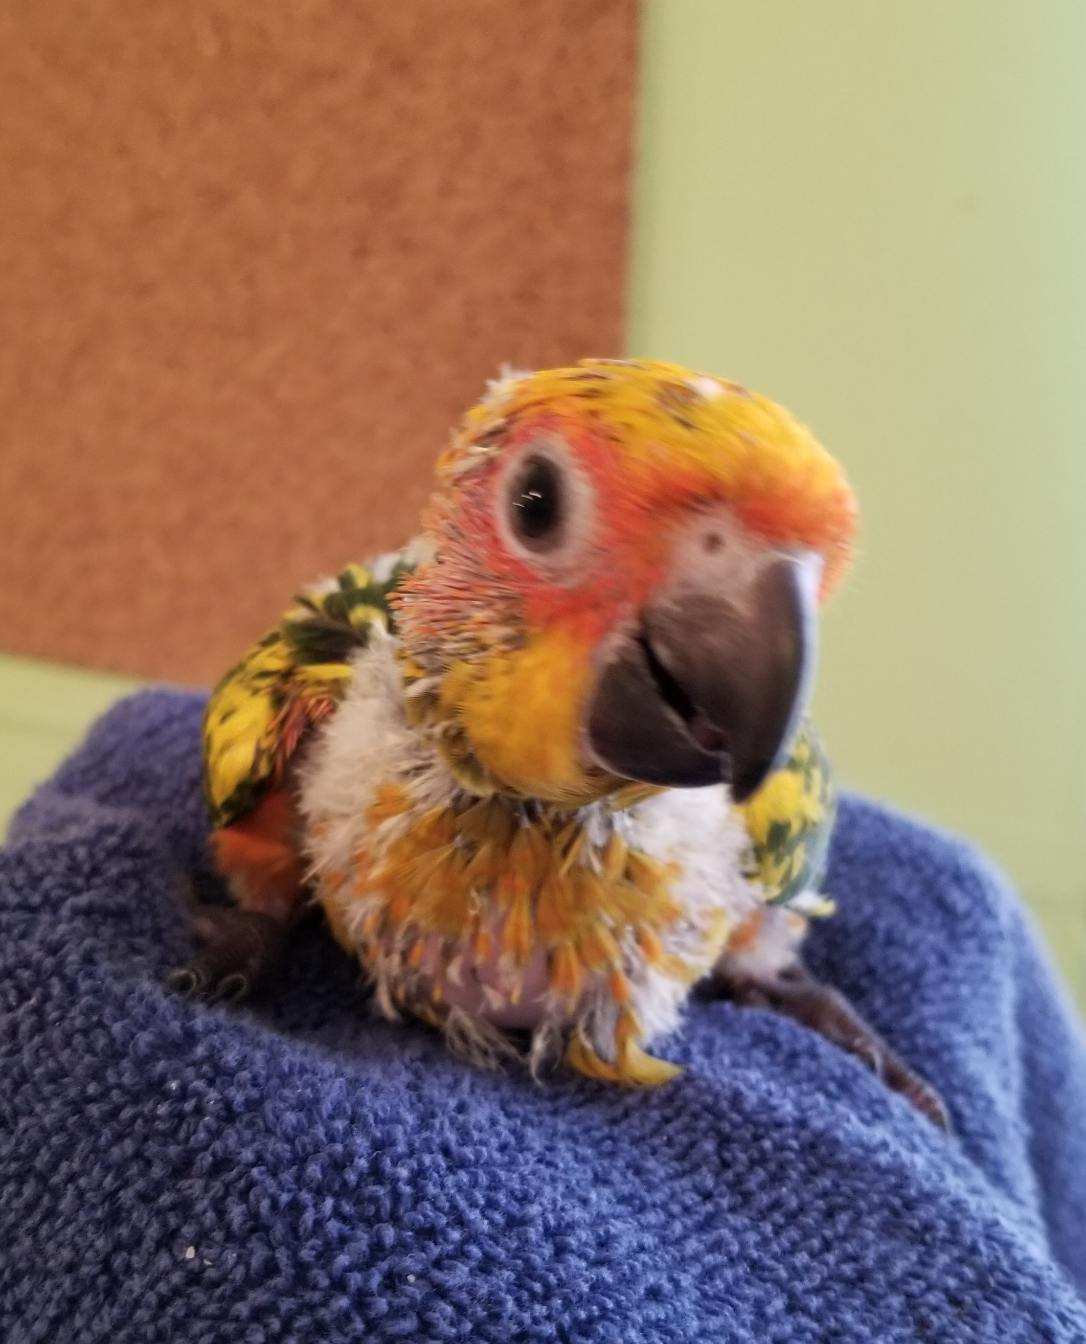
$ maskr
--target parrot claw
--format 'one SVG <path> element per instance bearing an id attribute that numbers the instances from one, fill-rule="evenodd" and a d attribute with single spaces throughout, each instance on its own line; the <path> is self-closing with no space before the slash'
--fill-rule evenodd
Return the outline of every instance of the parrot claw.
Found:
<path id="1" fill-rule="evenodd" d="M 208 907 L 199 910 L 192 923 L 201 948 L 190 962 L 169 972 L 165 979 L 166 986 L 183 997 L 212 1004 L 239 1002 L 248 997 L 278 960 L 285 937 L 285 927 L 279 922 L 264 914 L 231 907 Z"/>
<path id="2" fill-rule="evenodd" d="M 760 978 L 719 965 L 698 989 L 700 997 L 724 997 L 742 1005 L 769 1009 L 802 1023 L 860 1060 L 891 1090 L 901 1095 L 938 1128 L 951 1133 L 952 1127 L 947 1107 L 935 1089 L 910 1069 L 837 990 L 814 979 L 798 963 L 771 977 Z"/>
<path id="3" fill-rule="evenodd" d="M 251 993 L 252 985 L 247 975 L 236 972 L 224 977 L 219 983 L 211 1002 L 235 1003 L 243 1000 Z"/>
<path id="4" fill-rule="evenodd" d="M 195 995 L 199 982 L 199 978 L 191 967 L 186 966 L 174 969 L 167 974 L 165 981 L 166 987 L 182 996 L 187 997 Z"/>

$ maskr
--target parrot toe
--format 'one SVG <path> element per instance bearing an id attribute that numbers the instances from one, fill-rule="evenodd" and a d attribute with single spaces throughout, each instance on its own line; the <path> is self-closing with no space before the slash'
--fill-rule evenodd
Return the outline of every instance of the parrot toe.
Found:
<path id="1" fill-rule="evenodd" d="M 212 1002 L 234 1003 L 243 1001 L 252 992 L 253 986 L 248 976 L 240 972 L 235 972 L 222 978 L 218 983 Z"/>
<path id="2" fill-rule="evenodd" d="M 889 1086 L 900 1093 L 938 1128 L 952 1134 L 953 1128 L 948 1109 L 938 1092 L 923 1079 L 914 1073 L 890 1052 L 885 1067 L 884 1075 Z"/>
<path id="3" fill-rule="evenodd" d="M 189 966 L 183 966 L 170 971 L 165 978 L 166 987 L 178 994 L 185 997 L 193 996 L 197 991 L 199 983 L 199 978 L 195 970 Z"/>
<path id="4" fill-rule="evenodd" d="M 190 962 L 169 972 L 165 981 L 168 988 L 184 997 L 212 1004 L 241 1002 L 253 992 L 279 960 L 287 931 L 280 922 L 264 914 L 230 907 L 207 907 L 199 911 L 192 922 L 200 947 Z"/>
<path id="5" fill-rule="evenodd" d="M 756 977 L 721 964 L 698 989 L 702 997 L 725 997 L 744 1006 L 767 1008 L 807 1026 L 863 1062 L 891 1090 L 900 1094 L 933 1124 L 949 1133 L 952 1127 L 947 1107 L 935 1089 L 910 1069 L 894 1051 L 837 990 L 814 979 L 798 962 L 772 977 Z"/>

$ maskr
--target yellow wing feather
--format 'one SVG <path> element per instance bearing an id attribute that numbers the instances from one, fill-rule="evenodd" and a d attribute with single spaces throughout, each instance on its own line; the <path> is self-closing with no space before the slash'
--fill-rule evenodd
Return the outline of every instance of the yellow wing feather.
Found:
<path id="1" fill-rule="evenodd" d="M 379 580 L 365 567 L 351 564 L 334 579 L 302 592 L 281 619 L 215 687 L 206 710 L 203 727 L 205 793 L 214 825 L 225 826 L 238 819 L 253 805 L 263 791 L 281 777 L 286 764 L 306 730 L 332 710 L 342 696 L 354 672 L 347 659 L 352 651 L 365 645 L 374 629 L 388 630 L 392 622 L 386 598 L 412 565 L 404 558 L 385 566 L 386 577 Z"/>
<path id="2" fill-rule="evenodd" d="M 805 722 L 797 736 L 788 759 L 746 803 L 737 808 L 751 841 L 751 868 L 749 873 L 762 887 L 768 904 L 787 905 L 806 893 L 816 893 L 822 877 L 835 813 L 836 799 L 830 766 L 813 727 Z M 803 901 L 804 914 L 831 914 L 833 903 L 825 899 L 819 903 L 808 898 Z"/>

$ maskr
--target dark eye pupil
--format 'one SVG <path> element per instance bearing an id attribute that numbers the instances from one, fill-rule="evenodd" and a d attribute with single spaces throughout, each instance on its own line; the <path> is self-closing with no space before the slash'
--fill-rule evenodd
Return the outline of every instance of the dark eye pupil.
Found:
<path id="1" fill-rule="evenodd" d="M 512 524 L 517 535 L 528 544 L 545 542 L 557 532 L 561 521 L 561 485 L 557 468 L 545 458 L 531 458 L 525 465 L 512 491 Z"/>

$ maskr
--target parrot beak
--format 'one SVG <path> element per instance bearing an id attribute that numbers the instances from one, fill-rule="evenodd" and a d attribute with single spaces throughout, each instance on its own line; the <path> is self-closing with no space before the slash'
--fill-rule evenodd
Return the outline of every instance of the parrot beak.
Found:
<path id="1" fill-rule="evenodd" d="M 734 802 L 747 800 L 783 760 L 808 700 L 816 659 L 816 610 L 821 561 L 809 553 L 755 556 L 747 553 L 699 556 L 697 564 L 679 566 L 671 583 L 642 610 L 640 622 L 614 645 L 598 676 L 587 716 L 587 742 L 596 761 L 614 775 L 656 785 L 688 788 L 728 782 Z"/>

